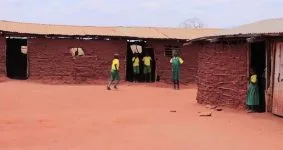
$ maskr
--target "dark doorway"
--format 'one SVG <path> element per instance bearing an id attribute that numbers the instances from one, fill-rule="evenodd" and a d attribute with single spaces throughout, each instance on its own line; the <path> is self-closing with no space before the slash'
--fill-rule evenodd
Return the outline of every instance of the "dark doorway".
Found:
<path id="1" fill-rule="evenodd" d="M 6 50 L 6 63 L 7 77 L 8 77 L 12 79 L 19 79 L 23 80 L 27 79 L 27 53 L 22 51 L 25 46 L 26 49 L 27 44 L 27 40 L 25 39 L 7 39 L 6 41 L 7 45 Z"/>
<path id="2" fill-rule="evenodd" d="M 138 82 L 145 82 L 145 76 L 143 73 L 143 71 L 144 65 L 142 60 L 146 53 L 147 55 L 147 52 L 152 59 L 151 68 L 151 82 L 155 82 L 156 78 L 155 76 L 156 68 L 156 64 L 155 60 L 154 49 L 150 47 L 148 47 L 145 41 L 136 41 L 130 42 L 129 40 L 127 48 L 127 53 L 126 76 L 126 81 L 133 82 L 134 77 L 133 70 L 132 57 L 133 59 L 134 53 L 132 49 L 131 50 L 131 45 L 137 45 L 141 46 L 142 50 L 138 55 L 140 62 L 139 64 L 140 68 L 140 73 L 138 77 Z"/>
<path id="3" fill-rule="evenodd" d="M 266 82 L 265 72 L 266 64 L 266 47 L 265 42 L 256 42 L 251 44 L 251 66 L 255 71 L 258 77 L 258 83 L 260 99 L 260 104 L 258 108 L 258 111 L 261 112 L 265 112 L 266 110 L 265 98 Z"/>

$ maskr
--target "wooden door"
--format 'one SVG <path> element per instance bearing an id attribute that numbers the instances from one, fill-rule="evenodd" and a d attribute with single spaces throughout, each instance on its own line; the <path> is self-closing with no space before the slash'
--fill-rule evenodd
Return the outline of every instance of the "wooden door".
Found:
<path id="1" fill-rule="evenodd" d="M 274 50 L 272 48 L 274 44 L 270 43 L 266 44 L 268 47 L 266 49 L 266 60 L 265 77 L 266 81 L 265 94 L 266 112 L 272 112 L 272 95 L 274 95 L 270 92 L 272 92 L 273 83 L 274 79 L 273 81 L 274 76 L 272 76 L 272 74 L 274 70 L 273 65 L 274 67 Z"/>
<path id="2" fill-rule="evenodd" d="M 276 44 L 275 66 L 274 75 L 275 76 L 274 81 L 274 86 L 273 101 L 273 105 L 272 112 L 277 115 L 282 116 L 283 116 L 283 42 Z"/>

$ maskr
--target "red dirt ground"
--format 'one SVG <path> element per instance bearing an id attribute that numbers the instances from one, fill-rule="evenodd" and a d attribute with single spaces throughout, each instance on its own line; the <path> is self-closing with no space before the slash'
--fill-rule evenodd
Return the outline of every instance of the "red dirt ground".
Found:
<path id="1" fill-rule="evenodd" d="M 195 99 L 196 93 L 195 89 L 185 89 L 180 91 L 176 91 L 169 89 L 152 87 L 141 85 L 122 85 L 118 91 L 106 91 L 104 86 L 77 86 L 55 85 L 45 85 L 11 81 L 0 84 L 0 150 L 118 150 L 283 150 L 283 119 L 269 114 L 247 114 L 244 112 L 239 112 L 225 108 L 223 112 L 214 112 L 212 117 L 199 117 L 197 112 L 206 110 L 203 106 L 197 105 Z M 170 110 L 176 110 L 176 113 L 171 113 Z"/>

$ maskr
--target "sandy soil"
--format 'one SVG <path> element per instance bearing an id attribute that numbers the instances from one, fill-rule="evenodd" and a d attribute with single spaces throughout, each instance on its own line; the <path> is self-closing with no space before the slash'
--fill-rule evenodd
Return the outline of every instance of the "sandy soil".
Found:
<path id="1" fill-rule="evenodd" d="M 283 119 L 269 114 L 248 114 L 224 108 L 223 112 L 214 112 L 212 117 L 199 117 L 197 112 L 207 110 L 203 106 L 197 105 L 195 99 L 196 93 L 196 89 L 192 88 L 179 91 L 175 91 L 168 88 L 159 88 L 141 85 L 122 85 L 118 91 L 106 91 L 104 86 L 66 86 L 33 84 L 24 82 L 14 82 L 5 82 L 0 84 L 0 150 L 118 150 L 283 150 Z M 175 110 L 178 112 L 173 113 L 169 110 Z"/>

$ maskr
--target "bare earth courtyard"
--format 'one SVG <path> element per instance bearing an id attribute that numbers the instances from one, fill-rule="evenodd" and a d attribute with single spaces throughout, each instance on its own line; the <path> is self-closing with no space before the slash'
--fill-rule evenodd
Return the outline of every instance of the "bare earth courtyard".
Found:
<path id="1" fill-rule="evenodd" d="M 82 86 L 60 85 L 46 85 L 23 82 L 12 81 L 0 83 L 0 150 L 283 150 L 283 119 L 269 114 L 247 114 L 241 111 L 231 110 L 226 108 L 221 112 L 214 112 L 212 117 L 199 117 L 198 112 L 206 110 L 203 106 L 197 104 L 195 99 L 196 95 L 196 88 L 191 88 L 175 91 L 169 88 L 158 88 L 153 86 L 137 85 L 121 85 L 119 91 L 106 91 L 104 86 Z M 169 110 L 175 110 L 178 112 L 173 113 Z"/>

